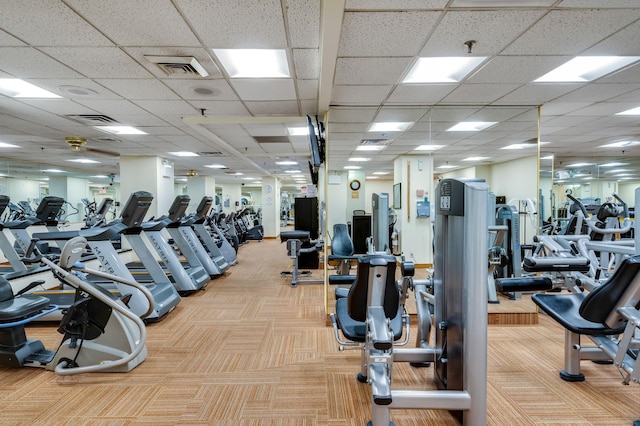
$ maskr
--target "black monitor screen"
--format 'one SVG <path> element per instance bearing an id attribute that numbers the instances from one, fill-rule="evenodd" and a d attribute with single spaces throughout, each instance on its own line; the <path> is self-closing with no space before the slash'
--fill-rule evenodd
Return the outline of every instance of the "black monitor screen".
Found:
<path id="1" fill-rule="evenodd" d="M 65 202 L 63 198 L 54 196 L 47 196 L 42 199 L 36 210 L 36 217 L 43 222 L 48 222 L 55 221 L 61 210 L 64 203 Z"/>
<path id="2" fill-rule="evenodd" d="M 113 199 L 109 198 L 104 198 L 101 202 L 96 211 L 96 214 L 101 217 L 104 217 L 110 208 L 113 203 Z"/>
<path id="3" fill-rule="evenodd" d="M 316 133 L 315 128 L 310 117 L 307 115 L 307 124 L 309 133 L 311 153 L 311 166 L 315 172 L 320 167 L 321 163 L 320 149 Z"/>
<path id="4" fill-rule="evenodd" d="M 147 212 L 153 200 L 153 196 L 151 193 L 144 191 L 138 191 L 131 194 L 122 211 L 121 216 L 123 224 L 131 228 L 132 227 L 138 226 L 142 223 Z"/>
<path id="5" fill-rule="evenodd" d="M 169 217 L 173 222 L 180 220 L 184 215 L 190 202 L 190 198 L 189 195 L 177 195 L 169 210 Z"/>
<path id="6" fill-rule="evenodd" d="M 213 197 L 208 196 L 204 196 L 201 201 L 196 210 L 196 216 L 199 218 L 204 218 L 208 213 L 213 203 Z"/>
<path id="7" fill-rule="evenodd" d="M 0 215 L 2 214 L 8 205 L 10 201 L 10 197 L 5 195 L 0 195 Z"/>

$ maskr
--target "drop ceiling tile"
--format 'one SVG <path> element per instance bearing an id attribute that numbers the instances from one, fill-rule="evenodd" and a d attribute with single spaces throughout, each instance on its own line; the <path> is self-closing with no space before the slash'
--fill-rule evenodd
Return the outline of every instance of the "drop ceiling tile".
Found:
<path id="1" fill-rule="evenodd" d="M 301 114 L 304 115 L 314 115 L 318 114 L 318 104 L 317 100 L 302 100 L 300 101 L 301 109 Z"/>
<path id="2" fill-rule="evenodd" d="M 417 54 L 423 45 L 429 32 L 427 29 L 432 29 L 442 12 L 431 12 L 399 11 L 397 12 L 346 12 L 344 16 L 338 52 L 339 56 L 361 57 L 374 56 L 413 56 Z"/>
<path id="3" fill-rule="evenodd" d="M 340 105 L 363 105 L 381 104 L 386 99 L 389 94 L 389 92 L 393 86 L 389 85 L 361 85 L 357 86 L 353 85 L 334 85 L 330 103 Z"/>
<path id="4" fill-rule="evenodd" d="M 394 90 L 389 97 L 387 103 L 390 104 L 436 104 L 456 88 L 458 84 L 399 84 Z"/>
<path id="5" fill-rule="evenodd" d="M 293 49 L 293 61 L 295 68 L 295 74 L 298 79 L 319 79 L 319 49 Z"/>
<path id="6" fill-rule="evenodd" d="M 78 99 L 77 102 L 103 114 L 107 115 L 118 114 L 141 115 L 146 115 L 148 112 L 127 100 L 96 100 L 92 99 L 82 100 Z"/>
<path id="7" fill-rule="evenodd" d="M 498 56 L 485 63 L 478 71 L 468 78 L 465 82 L 474 84 L 485 83 L 493 84 L 498 83 L 519 83 L 523 84 L 531 82 L 573 58 L 569 56 Z"/>
<path id="8" fill-rule="evenodd" d="M 633 104 L 633 106 L 631 107 L 640 106 L 640 90 L 637 90 L 609 99 L 609 101 L 614 102 L 629 102 Z"/>
<path id="9" fill-rule="evenodd" d="M 26 99 L 20 101 L 26 104 L 47 112 L 58 115 L 77 114 L 96 114 L 96 111 L 90 109 L 85 106 L 70 100 L 64 99 Z"/>
<path id="10" fill-rule="evenodd" d="M 462 84 L 441 101 L 446 104 L 489 104 L 506 95 L 510 92 L 520 87 L 520 84 Z"/>
<path id="11" fill-rule="evenodd" d="M 280 154 L 287 153 L 291 153 L 293 152 L 292 147 L 289 143 L 269 143 L 265 144 L 261 144 L 262 149 L 266 152 L 269 153 L 276 153 Z"/>
<path id="12" fill-rule="evenodd" d="M 177 95 L 160 81 L 153 79 L 130 79 L 123 78 L 119 79 L 96 79 L 95 81 L 114 92 L 119 94 L 124 98 L 131 100 L 146 100 L 150 99 L 161 100 L 172 100 L 179 99 Z"/>
<path id="13" fill-rule="evenodd" d="M 345 123 L 371 123 L 377 111 L 375 108 L 356 108 L 352 109 L 340 108 L 332 108 L 329 115 L 329 124 L 338 122 Z"/>
<path id="14" fill-rule="evenodd" d="M 286 10 L 287 14 L 287 20 L 290 43 L 292 48 L 307 48 L 316 49 L 319 47 L 320 21 L 320 2 L 313 0 L 298 0 L 293 2 L 288 2 Z"/>
<path id="15" fill-rule="evenodd" d="M 200 46 L 199 42 L 172 3 L 168 2 L 158 2 L 154 0 L 138 0 L 134 2 L 127 0 L 112 0 L 108 2 L 99 2 L 88 0 L 71 0 L 67 2 L 79 14 L 117 44 L 123 46 Z"/>
<path id="16" fill-rule="evenodd" d="M 593 116 L 612 116 L 619 112 L 627 110 L 633 108 L 635 105 L 627 103 L 613 103 L 609 102 L 605 103 L 604 102 L 598 103 L 568 113 L 565 115 Z"/>
<path id="17" fill-rule="evenodd" d="M 407 68 L 411 61 L 411 58 L 399 58 L 338 58 L 336 66 L 336 70 L 334 84 L 339 85 L 375 85 L 394 84 L 400 81 Z"/>
<path id="18" fill-rule="evenodd" d="M 161 116 L 167 115 L 178 116 L 191 115 L 200 113 L 188 103 L 181 100 L 137 100 L 133 102 L 150 113 Z"/>
<path id="19" fill-rule="evenodd" d="M 498 100 L 493 104 L 500 105 L 541 105 L 556 99 L 565 94 L 584 86 L 582 83 L 551 84 L 539 83 L 531 83 L 522 86 Z"/>
<path id="20" fill-rule="evenodd" d="M 301 99 L 313 100 L 317 100 L 318 96 L 318 80 L 301 80 L 297 80 L 298 94 L 298 98 Z"/>
<path id="21" fill-rule="evenodd" d="M 12 36 L 6 32 L 1 30 L 0 31 L 0 46 L 26 46 L 26 43 Z"/>
<path id="22" fill-rule="evenodd" d="M 161 81 L 172 90 L 178 94 L 183 100 L 204 101 L 238 101 L 239 99 L 227 81 L 222 79 L 204 79 L 200 80 L 194 79 L 166 79 Z M 196 92 L 197 89 L 204 91 L 210 91 L 210 94 Z"/>
<path id="23" fill-rule="evenodd" d="M 567 94 L 557 98 L 557 101 L 562 102 L 599 102 L 630 92 L 640 89 L 640 83 L 632 84 L 614 84 L 594 83 L 578 89 Z"/>
<path id="24" fill-rule="evenodd" d="M 331 138 L 333 139 L 335 135 L 344 132 L 350 133 L 349 132 L 361 133 L 366 131 L 368 124 L 364 123 L 345 123 L 331 122 Z"/>
<path id="25" fill-rule="evenodd" d="M 205 100 L 197 101 L 193 100 L 189 102 L 196 110 L 204 107 L 206 116 L 249 116 L 250 114 L 245 106 L 240 101 L 223 101 Z"/>
<path id="26" fill-rule="evenodd" d="M 467 54 L 468 48 L 464 43 L 469 40 L 476 40 L 477 42 L 473 47 L 473 56 L 489 56 L 497 54 L 535 22 L 544 14 L 544 10 L 519 10 L 497 11 L 488 10 L 482 11 L 449 11 L 444 16 L 420 53 L 420 56 L 461 56 Z"/>
<path id="27" fill-rule="evenodd" d="M 637 42 L 640 38 L 640 22 L 637 21 L 586 50 L 582 55 L 607 55 L 630 56 L 637 56 L 639 53 L 638 44 Z M 640 5 L 636 1 L 636 6 Z"/>
<path id="28" fill-rule="evenodd" d="M 567 114 L 571 112 L 584 108 L 592 104 L 589 102 L 574 102 L 570 103 L 558 101 L 554 101 L 549 103 L 542 105 L 541 110 L 541 116 L 555 116 Z"/>
<path id="29" fill-rule="evenodd" d="M 286 35 L 284 29 L 283 11 L 279 0 L 266 0 L 258 2 L 247 0 L 229 2 L 224 0 L 213 0 L 205 2 L 198 0 L 180 0 L 175 2 L 200 39 L 210 48 L 283 48 L 287 46 Z M 213 25 L 211 17 L 216 17 Z"/>
<path id="30" fill-rule="evenodd" d="M 426 110 L 423 108 L 410 108 L 388 107 L 383 107 L 377 114 L 374 120 L 376 122 L 410 122 L 412 123 L 418 120 L 425 115 Z"/>
<path id="31" fill-rule="evenodd" d="M 522 54 L 537 55 L 576 55 L 632 22 L 640 17 L 640 10 L 614 10 L 599 9 L 595 10 L 552 10 L 539 21 L 533 27 L 507 47 L 503 53 L 509 55 L 513 54 L 518 55 Z"/>
<path id="32" fill-rule="evenodd" d="M 233 79 L 231 83 L 243 101 L 258 101 L 262 100 L 267 101 L 288 100 L 292 100 L 296 99 L 296 95 L 294 85 L 292 79 Z"/>
<path id="33" fill-rule="evenodd" d="M 81 74 L 88 78 L 121 78 L 125 76 L 129 78 L 148 78 L 152 75 L 121 50 L 115 47 L 44 47 L 43 51 L 59 61 L 66 64 Z"/>
<path id="34" fill-rule="evenodd" d="M 601 0 L 562 0 L 558 6 L 565 8 L 600 8 L 603 4 Z M 637 8 L 638 4 L 636 0 L 606 0 L 606 8 Z"/>
<path id="35" fill-rule="evenodd" d="M 246 102 L 246 105 L 250 112 L 255 115 L 298 115 L 298 105 L 296 101 L 279 101 L 275 102 L 263 101 L 258 102 Z"/>
<path id="36" fill-rule="evenodd" d="M 119 123 L 126 125 L 130 125 L 136 127 L 153 127 L 151 126 L 160 127 L 169 125 L 167 122 L 153 115 L 147 113 L 142 115 L 140 114 L 132 115 L 134 114 L 114 114 L 108 115 Z"/>
<path id="37" fill-rule="evenodd" d="M 405 10 L 418 9 L 422 10 L 427 9 L 442 9 L 445 7 L 449 0 L 390 0 L 382 2 L 378 0 L 347 0 L 345 8 L 347 10 Z"/>
<path id="38" fill-rule="evenodd" d="M 26 0 L 17 2 L 4 2 L 0 17 L 0 26 L 6 31 L 32 45 L 43 46 L 77 46 L 80 40 L 84 46 L 109 46 L 114 45 L 108 39 L 62 2 L 44 2 L 37 0 Z"/>
<path id="39" fill-rule="evenodd" d="M 27 47 L 0 47 L 0 56 L 2 60 L 0 67 L 1 70 L 18 78 L 28 79 L 29 78 L 80 78 L 82 76 L 68 67 L 33 48 Z"/>

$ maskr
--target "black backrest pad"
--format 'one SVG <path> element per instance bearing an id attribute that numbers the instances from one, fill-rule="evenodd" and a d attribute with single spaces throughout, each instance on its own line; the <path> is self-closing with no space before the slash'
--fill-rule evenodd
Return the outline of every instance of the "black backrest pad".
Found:
<path id="1" fill-rule="evenodd" d="M 612 328 L 618 327 L 623 320 L 623 318 L 617 314 L 617 308 L 632 303 L 637 309 L 640 304 L 640 277 L 638 274 L 640 271 L 640 255 L 636 255 L 625 259 L 607 282 L 596 288 L 587 295 L 579 308 L 579 312 L 582 317 L 590 321 L 598 323 L 603 323 Z"/>
<path id="2" fill-rule="evenodd" d="M 386 262 L 386 268 L 387 272 L 385 282 L 384 310 L 387 318 L 394 318 L 398 312 L 399 298 L 399 294 L 395 280 L 396 260 L 393 256 L 387 255 L 368 255 L 358 258 L 357 273 L 356 280 L 349 290 L 347 303 L 349 316 L 356 321 L 365 321 L 367 314 L 367 302 L 369 275 L 372 260 L 382 261 Z"/>
<path id="3" fill-rule="evenodd" d="M 331 253 L 335 255 L 344 256 L 352 256 L 354 252 L 354 247 L 351 239 L 349 235 L 347 224 L 334 224 L 334 233 L 333 238 L 331 244 Z"/>

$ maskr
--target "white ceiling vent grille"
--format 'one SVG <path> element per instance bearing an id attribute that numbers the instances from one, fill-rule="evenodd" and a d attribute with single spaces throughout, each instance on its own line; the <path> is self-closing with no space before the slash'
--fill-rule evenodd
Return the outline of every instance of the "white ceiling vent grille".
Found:
<path id="1" fill-rule="evenodd" d="M 194 57 L 164 56 L 145 56 L 146 59 L 155 64 L 168 75 L 198 75 L 202 77 L 207 77 L 209 74 Z"/>
<path id="2" fill-rule="evenodd" d="M 203 151 L 205 152 L 201 152 L 197 153 L 201 156 L 212 157 L 224 157 L 225 155 L 220 151 Z"/>
<path id="3" fill-rule="evenodd" d="M 73 120 L 82 124 L 93 125 L 102 125 L 117 124 L 118 122 L 114 119 L 108 116 L 100 114 L 78 114 L 74 115 L 67 115 L 67 118 Z"/>
<path id="4" fill-rule="evenodd" d="M 287 136 L 255 136 L 253 137 L 256 142 L 260 144 L 271 143 L 288 143 L 290 142 Z"/>
<path id="5" fill-rule="evenodd" d="M 360 141 L 359 145 L 364 146 L 384 146 L 388 144 L 390 140 L 386 139 L 366 139 Z"/>

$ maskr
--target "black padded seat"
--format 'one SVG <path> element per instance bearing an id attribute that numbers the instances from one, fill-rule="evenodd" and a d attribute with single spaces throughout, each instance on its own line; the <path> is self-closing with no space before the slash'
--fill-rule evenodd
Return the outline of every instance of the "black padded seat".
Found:
<path id="1" fill-rule="evenodd" d="M 15 299 L 13 293 L 10 283 L 5 278 L 0 276 L 0 323 L 5 323 L 18 321 L 29 317 L 39 312 L 50 305 L 49 299 L 43 296 L 31 295 L 24 295 Z"/>
<path id="2" fill-rule="evenodd" d="M 560 272 L 565 271 L 584 272 L 588 272 L 590 267 L 590 263 L 587 258 L 575 260 L 572 258 L 557 258 L 556 262 L 554 258 L 555 263 L 550 263 L 548 259 L 554 259 L 550 257 L 543 257 L 538 260 L 536 258 L 528 257 L 523 258 L 523 269 L 527 272 Z"/>
<path id="3" fill-rule="evenodd" d="M 636 282 L 640 267 L 640 255 L 624 259 L 609 280 L 587 294 L 582 293 L 558 295 L 548 294 L 534 294 L 531 299 L 545 312 L 567 329 L 574 333 L 594 336 L 611 335 L 622 333 L 626 324 L 624 318 L 616 312 L 618 308 L 629 302 L 628 298 L 633 296 L 633 287 L 640 285 Z M 631 301 L 636 309 L 640 306 L 640 300 Z"/>
<path id="4" fill-rule="evenodd" d="M 297 239 L 301 241 L 306 241 L 310 240 L 310 232 L 308 231 L 294 230 L 292 231 L 285 231 L 280 233 L 280 238 L 281 242 L 284 242 L 293 239 Z"/>
<path id="5" fill-rule="evenodd" d="M 348 313 L 348 297 L 341 297 L 336 302 L 336 315 L 339 327 L 347 339 L 357 342 L 364 342 L 366 337 L 366 326 L 364 321 L 357 321 L 350 317 Z M 394 340 L 398 340 L 401 338 L 403 330 L 403 324 L 402 319 L 403 311 L 402 306 L 399 306 L 396 314 L 391 320 L 391 329 L 394 336 Z"/>

